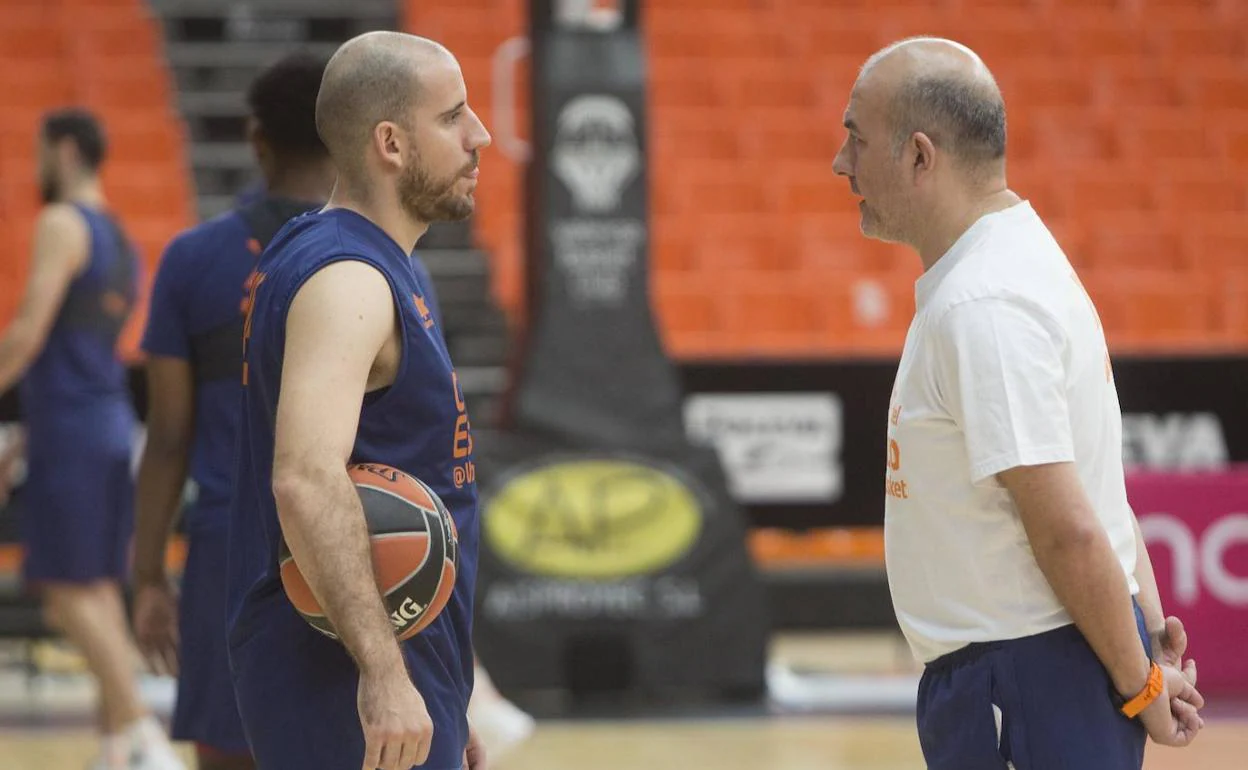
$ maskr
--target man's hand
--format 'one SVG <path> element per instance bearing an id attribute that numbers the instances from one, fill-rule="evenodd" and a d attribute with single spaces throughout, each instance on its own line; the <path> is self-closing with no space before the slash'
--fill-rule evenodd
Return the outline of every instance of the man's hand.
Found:
<path id="1" fill-rule="evenodd" d="M 1204 706 L 1204 698 L 1178 669 L 1167 665 L 1162 665 L 1163 679 L 1163 692 L 1138 716 L 1155 743 L 1173 747 L 1183 747 L 1190 744 L 1205 724 L 1198 714 L 1198 709 Z"/>
<path id="2" fill-rule="evenodd" d="M 154 672 L 160 675 L 176 676 L 179 670 L 178 649 L 177 597 L 171 585 L 166 582 L 143 584 L 135 591 L 133 618 L 136 640 L 140 650 Z"/>
<path id="3" fill-rule="evenodd" d="M 16 467 L 19 460 L 23 458 L 25 449 L 25 439 L 24 428 L 16 427 L 8 430 L 8 440 L 0 454 L 0 505 L 7 505 L 16 475 Z"/>
<path id="4" fill-rule="evenodd" d="M 365 751 L 363 770 L 406 770 L 427 760 L 431 745 L 433 726 L 422 697 L 404 671 L 397 672 L 387 670 L 379 672 L 361 672 L 358 689 L 358 708 L 365 739 Z"/>
<path id="5" fill-rule="evenodd" d="M 470 719 L 469 724 L 469 734 L 463 764 L 465 770 L 486 770 L 487 764 L 485 745 Z"/>
<path id="6" fill-rule="evenodd" d="M 1166 617 L 1164 628 L 1159 632 L 1150 634 L 1153 655 L 1159 664 L 1179 669 L 1190 684 L 1194 687 L 1197 682 L 1197 671 L 1194 659 L 1182 660 L 1188 646 L 1188 639 L 1182 622 L 1175 616 Z"/>

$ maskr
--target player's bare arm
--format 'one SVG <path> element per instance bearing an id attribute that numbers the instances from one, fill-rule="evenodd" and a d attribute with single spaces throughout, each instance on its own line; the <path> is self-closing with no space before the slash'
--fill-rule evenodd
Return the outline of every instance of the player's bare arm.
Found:
<path id="1" fill-rule="evenodd" d="M 187 476 L 194 429 L 194 381 L 190 363 L 184 359 L 167 356 L 152 356 L 146 364 L 148 395 L 147 438 L 137 478 L 134 565 L 136 591 L 134 617 L 136 637 L 141 649 L 155 670 L 173 675 L 177 670 L 177 602 L 165 570 L 165 550 L 180 504 Z"/>
<path id="2" fill-rule="evenodd" d="M 1107 536 L 1084 493 L 1076 469 L 1071 462 L 1019 467 L 999 473 L 998 477 L 1014 499 L 1037 562 L 1053 590 L 1108 671 L 1115 688 L 1124 698 L 1133 698 L 1148 686 L 1151 664 L 1139 640 L 1129 588 Z M 1139 716 L 1156 742 L 1179 746 L 1189 744 L 1202 724 L 1195 710 L 1203 706 L 1203 697 L 1176 669 L 1165 667 L 1164 692 Z"/>
<path id="3" fill-rule="evenodd" d="M 283 535 L 311 590 L 361 671 L 359 710 L 367 744 L 363 768 L 397 769 L 423 762 L 429 751 L 432 726 L 419 694 L 412 685 L 389 618 L 375 583 L 367 529 L 361 503 L 346 470 L 353 446 L 365 392 L 391 384 L 398 364 L 396 313 L 388 282 L 375 268 L 358 261 L 342 261 L 322 269 L 301 287 L 289 309 L 280 395 L 276 414 L 273 489 Z"/>
<path id="4" fill-rule="evenodd" d="M 39 353 L 60 309 L 69 286 L 88 261 L 89 233 L 83 217 L 69 204 L 52 204 L 44 209 L 36 222 L 30 273 L 16 316 L 0 340 L 0 393 L 8 390 L 23 374 Z"/>

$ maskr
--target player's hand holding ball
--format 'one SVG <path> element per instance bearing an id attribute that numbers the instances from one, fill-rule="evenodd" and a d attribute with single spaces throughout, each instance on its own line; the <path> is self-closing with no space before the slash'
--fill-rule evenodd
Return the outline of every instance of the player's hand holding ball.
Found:
<path id="1" fill-rule="evenodd" d="M 405 770 L 425 762 L 429 754 L 433 733 L 433 725 L 422 697 L 401 665 L 396 669 L 361 670 L 358 688 L 358 707 L 365 740 L 364 770 Z"/>
<path id="2" fill-rule="evenodd" d="M 1139 717 L 1153 741 L 1159 744 L 1174 747 L 1188 746 L 1205 724 L 1197 711 L 1204 706 L 1204 698 L 1178 668 L 1165 664 L 1159 664 L 1163 675 L 1163 691 L 1147 708 L 1140 712 Z"/>

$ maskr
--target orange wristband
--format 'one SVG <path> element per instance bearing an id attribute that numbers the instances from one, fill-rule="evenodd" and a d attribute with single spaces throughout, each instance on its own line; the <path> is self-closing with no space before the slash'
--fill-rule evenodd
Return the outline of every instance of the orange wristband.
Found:
<path id="1" fill-rule="evenodd" d="M 1145 687 L 1133 698 L 1125 703 L 1121 708 L 1121 713 L 1130 718 L 1134 718 L 1160 696 L 1164 688 L 1163 672 L 1155 661 L 1151 665 L 1150 673 Z"/>

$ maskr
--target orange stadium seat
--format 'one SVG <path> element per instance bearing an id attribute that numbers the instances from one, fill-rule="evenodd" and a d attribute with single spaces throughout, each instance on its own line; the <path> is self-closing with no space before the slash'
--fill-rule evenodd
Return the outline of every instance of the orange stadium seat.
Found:
<path id="1" fill-rule="evenodd" d="M 1182 104 L 1185 97 L 1174 73 L 1164 67 L 1147 65 L 1135 58 L 1125 57 L 1099 60 L 1095 72 L 1096 102 L 1102 113 L 1111 115 L 1119 110 L 1152 110 L 1169 112 Z"/>
<path id="2" fill-rule="evenodd" d="M 1243 123 L 1224 126 L 1222 136 L 1223 151 L 1230 162 L 1241 169 L 1248 167 L 1248 115 Z"/>
<path id="3" fill-rule="evenodd" d="M 887 351 L 900 340 L 891 314 L 881 328 L 860 324 L 854 308 L 911 302 L 917 261 L 907 250 L 860 237 L 855 199 L 830 165 L 843 136 L 841 114 L 862 60 L 887 42 L 912 34 L 947 34 L 981 51 L 999 80 L 1010 108 L 1009 177 L 1011 186 L 1035 205 L 1102 300 L 1114 344 L 1173 348 L 1199 344 L 1201 334 L 1246 340 L 1232 333 L 1232 290 L 1201 284 L 1204 275 L 1228 275 L 1248 261 L 1243 238 L 1248 160 L 1248 11 L 1242 3 L 1204 0 L 838 0 L 833 9 L 826 0 L 685 0 L 679 3 L 647 2 L 642 15 L 650 81 L 648 100 L 653 283 L 668 344 L 677 355 L 780 355 Z M 525 33 L 521 0 L 438 4 L 407 0 L 405 24 L 438 35 L 473 63 L 464 69 L 472 94 L 489 94 L 491 72 L 480 65 L 504 39 Z M 496 289 L 505 308 L 519 307 L 521 167 L 496 153 L 478 191 L 477 236 L 494 259 Z M 760 321 L 746 332 L 745 316 Z M 778 298 L 792 288 L 790 303 Z"/>
<path id="4" fill-rule="evenodd" d="M 100 114 L 111 151 L 104 168 L 103 181 L 112 206 L 142 251 L 143 274 L 150 281 L 160 249 L 171 236 L 193 220 L 193 194 L 188 172 L 184 132 L 175 111 L 159 43 L 160 31 L 142 0 L 57 0 L 33 6 L 24 4 L 0 8 L 0 98 L 5 106 L 0 116 L 0 230 L 14 258 L 6 260 L 0 300 L 0 324 L 10 318 L 23 287 L 28 262 L 30 233 L 38 206 L 34 154 L 39 121 L 47 109 L 79 104 Z M 143 314 L 140 310 L 127 329 L 120 346 L 127 357 L 134 356 Z"/>
<path id="5" fill-rule="evenodd" d="M 1138 58 L 1146 54 L 1148 50 L 1148 41 L 1138 30 L 1124 24 L 1120 16 L 1111 13 L 1103 16 L 1087 16 L 1082 23 L 1065 26 L 1057 31 L 1060 39 L 1065 43 L 1069 55 L 1097 60 L 1113 58 L 1138 62 Z"/>
<path id="6" fill-rule="evenodd" d="M 698 236 L 700 264 L 713 271 L 738 270 L 779 273 L 790 273 L 798 266 L 801 256 L 796 237 L 786 218 L 765 213 L 743 214 L 704 214 L 691 221 Z"/>
<path id="7" fill-rule="evenodd" d="M 654 269 L 665 273 L 686 273 L 697 269 L 700 265 L 699 234 L 695 226 L 690 226 L 686 220 L 680 217 L 659 215 L 652 220 L 649 246 L 651 263 Z"/>
<path id="8" fill-rule="evenodd" d="M 1230 345 L 1242 348 L 1248 345 L 1248 269 L 1241 268 L 1235 272 L 1225 275 L 1220 285 L 1223 297 L 1221 319 L 1226 342 Z M 1248 252 L 1241 252 L 1241 256 L 1248 256 Z"/>
<path id="9" fill-rule="evenodd" d="M 1248 218 L 1248 184 L 1241 175 L 1230 170 L 1213 167 L 1198 166 L 1186 169 L 1168 171 L 1162 178 L 1158 186 L 1158 201 L 1167 216 L 1185 220 L 1190 213 L 1209 214 L 1232 214 L 1239 213 Z"/>
<path id="10" fill-rule="evenodd" d="M 707 290 L 707 282 L 703 276 L 692 276 L 683 280 L 675 279 L 663 283 L 655 293 L 655 309 L 669 330 L 676 334 L 703 334 L 720 330 L 723 326 L 722 298 Z"/>
<path id="11" fill-rule="evenodd" d="M 1184 268 L 1185 263 L 1178 226 L 1143 214 L 1130 213 L 1123 215 L 1101 217 L 1096 226 L 1092 228 L 1080 245 L 1083 263 L 1094 270 L 1120 268 L 1128 270 L 1146 269 L 1178 271 Z"/>
<path id="12" fill-rule="evenodd" d="M 1248 268 L 1248 216 L 1241 214 L 1224 214 L 1220 215 L 1197 215 L 1189 218 L 1184 224 L 1184 262 L 1190 269 L 1215 278 L 1223 277 Z"/>
<path id="13" fill-rule="evenodd" d="M 34 60 L 53 61 L 58 60 L 66 53 L 67 37 L 61 25 L 60 16 L 47 10 L 20 6 L 2 11 L 4 23 L 0 25 L 0 57 L 6 60 Z"/>
<path id="14" fill-rule="evenodd" d="M 1247 33 L 1242 25 L 1222 23 L 1214 14 L 1204 14 L 1190 8 L 1176 8 L 1170 10 L 1168 23 L 1147 23 L 1146 28 L 1159 47 L 1160 53 L 1172 62 L 1188 58 L 1209 60 L 1215 57 L 1225 59 L 1242 56 L 1245 51 Z M 1176 0 L 1176 3 L 1194 3 L 1200 0 Z"/>

